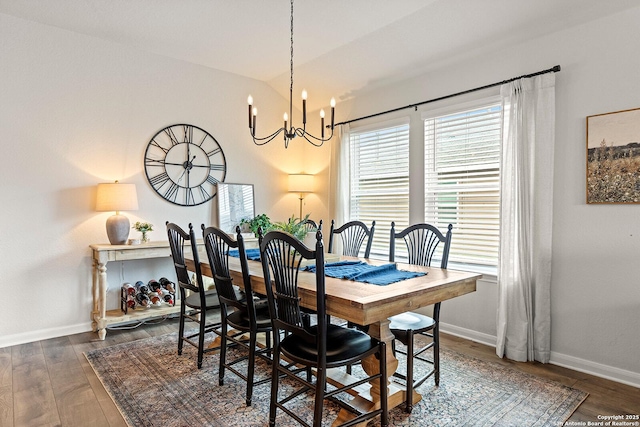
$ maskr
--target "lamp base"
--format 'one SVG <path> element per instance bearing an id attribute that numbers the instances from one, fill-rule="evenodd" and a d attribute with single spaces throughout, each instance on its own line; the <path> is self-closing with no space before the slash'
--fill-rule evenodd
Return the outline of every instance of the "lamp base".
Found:
<path id="1" fill-rule="evenodd" d="M 130 221 L 125 215 L 116 214 L 109 217 L 106 222 L 106 229 L 109 240 L 112 245 L 122 245 L 126 244 L 128 239 L 130 228 Z"/>

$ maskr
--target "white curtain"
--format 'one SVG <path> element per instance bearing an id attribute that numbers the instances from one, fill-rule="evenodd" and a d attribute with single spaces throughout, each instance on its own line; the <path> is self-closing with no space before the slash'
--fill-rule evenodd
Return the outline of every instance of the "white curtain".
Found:
<path id="1" fill-rule="evenodd" d="M 332 208 L 330 210 L 331 217 L 324 226 L 325 234 L 329 232 L 331 219 L 334 219 L 338 227 L 348 220 L 349 216 L 350 192 L 350 143 L 350 129 L 349 124 L 344 124 L 339 127 L 339 134 L 332 144 L 331 161 L 332 166 L 331 173 L 331 194 L 334 195 Z"/>
<path id="2" fill-rule="evenodd" d="M 536 360 L 547 364 L 550 358 L 550 293 L 551 271 L 554 148 L 555 136 L 555 73 L 548 73 L 534 78 L 516 80 L 501 87 L 504 124 L 501 163 L 501 198 L 500 253 L 498 267 L 498 279 L 499 297 L 497 321 L 497 355 L 518 361 Z"/>

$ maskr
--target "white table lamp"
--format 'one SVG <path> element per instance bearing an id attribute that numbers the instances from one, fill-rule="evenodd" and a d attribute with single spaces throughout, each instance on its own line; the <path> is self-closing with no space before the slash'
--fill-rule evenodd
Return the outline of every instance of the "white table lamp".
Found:
<path id="1" fill-rule="evenodd" d="M 120 211 L 132 211 L 138 209 L 138 204 L 135 184 L 121 184 L 117 181 L 114 183 L 102 183 L 97 185 L 96 211 L 115 211 L 115 215 L 110 216 L 107 220 L 106 225 L 107 234 L 111 245 L 121 245 L 126 244 L 129 235 L 130 227 L 129 219 L 125 216 L 120 214 Z"/>

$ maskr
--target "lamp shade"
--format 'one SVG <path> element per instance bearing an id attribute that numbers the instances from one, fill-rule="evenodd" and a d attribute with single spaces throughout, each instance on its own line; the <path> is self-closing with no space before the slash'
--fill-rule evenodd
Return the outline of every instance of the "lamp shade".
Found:
<path id="1" fill-rule="evenodd" d="M 305 193 L 309 193 L 314 191 L 314 175 L 304 174 L 289 174 L 289 192 Z"/>
<path id="2" fill-rule="evenodd" d="M 102 183 L 97 185 L 96 207 L 96 211 L 130 211 L 138 209 L 138 204 L 135 184 L 121 184 L 116 181 L 116 183 Z"/>

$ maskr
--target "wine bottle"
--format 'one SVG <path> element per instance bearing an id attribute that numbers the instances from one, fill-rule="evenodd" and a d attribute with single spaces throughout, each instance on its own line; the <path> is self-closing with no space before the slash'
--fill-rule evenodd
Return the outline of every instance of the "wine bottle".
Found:
<path id="1" fill-rule="evenodd" d="M 151 291 L 155 291 L 161 288 L 161 284 L 157 281 L 155 279 L 151 279 L 148 283 L 148 287 Z"/>
<path id="2" fill-rule="evenodd" d="M 135 297 L 137 303 L 142 307 L 148 307 L 150 304 L 150 300 L 146 293 L 138 292 Z"/>
<path id="3" fill-rule="evenodd" d="M 125 291 L 127 295 L 135 295 L 136 291 L 136 288 L 129 283 L 127 282 L 123 284 L 122 287 Z"/>

